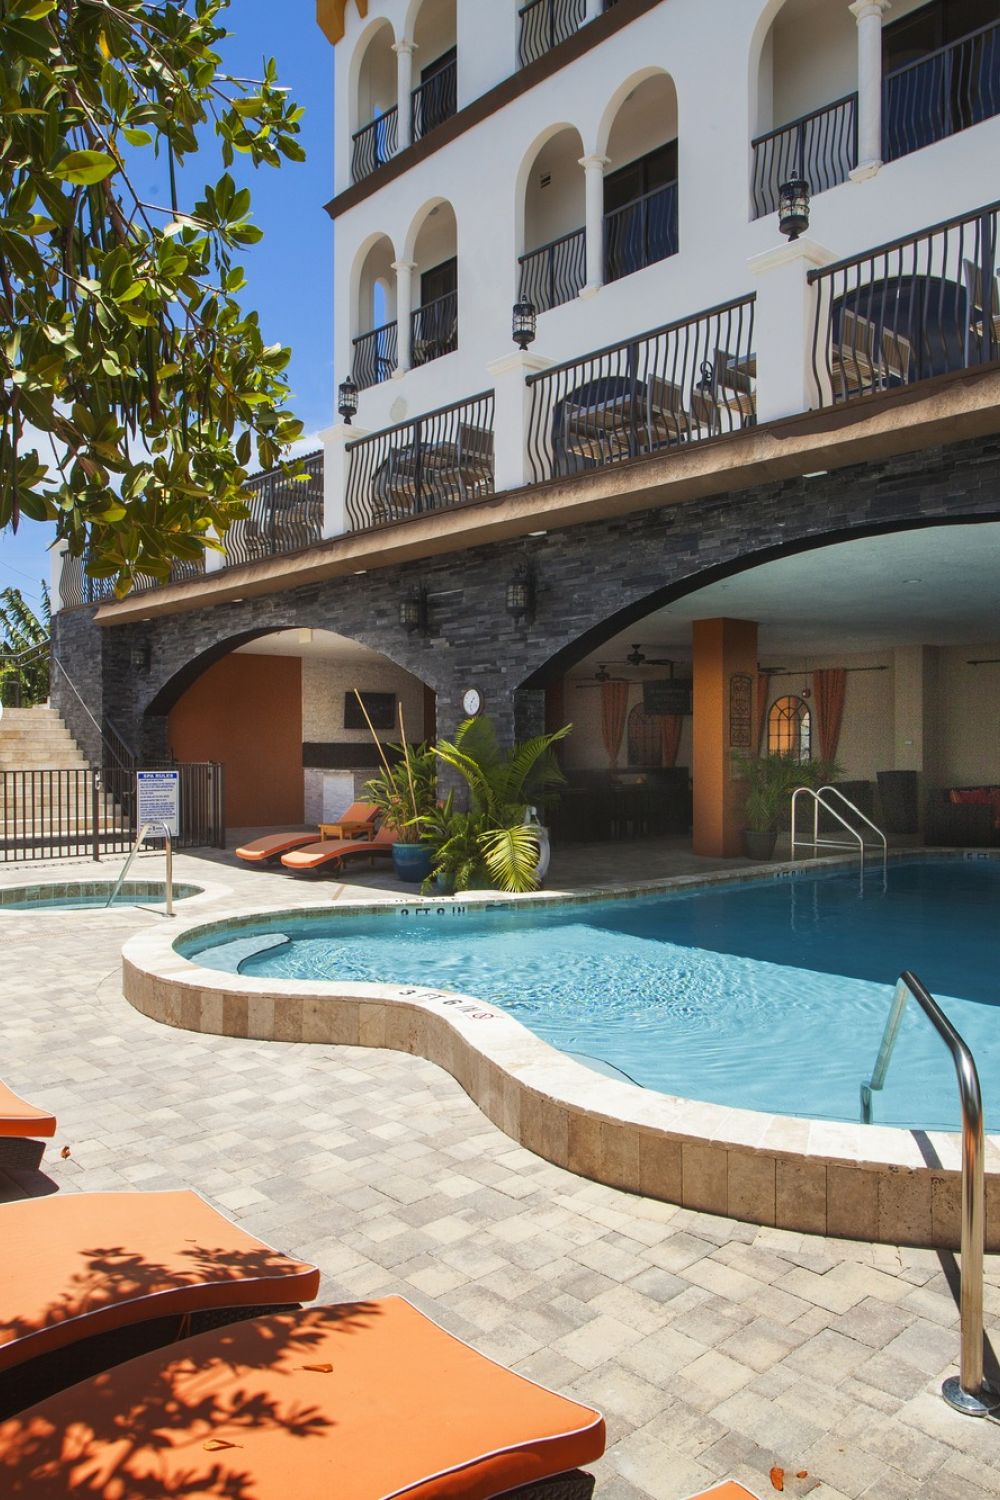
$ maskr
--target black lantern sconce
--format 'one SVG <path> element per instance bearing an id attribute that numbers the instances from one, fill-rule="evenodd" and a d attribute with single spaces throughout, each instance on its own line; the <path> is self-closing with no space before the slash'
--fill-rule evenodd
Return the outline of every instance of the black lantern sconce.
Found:
<path id="1" fill-rule="evenodd" d="M 809 228 L 810 193 L 808 181 L 801 177 L 796 177 L 780 185 L 779 190 L 779 229 L 792 242 Z"/>
<path id="2" fill-rule="evenodd" d="M 135 672 L 148 673 L 151 667 L 151 659 L 152 653 L 149 641 L 142 643 L 137 643 L 132 646 L 130 652 L 130 665 Z"/>
<path id="3" fill-rule="evenodd" d="M 418 634 L 424 637 L 428 632 L 428 603 L 426 590 L 422 588 L 414 588 L 399 601 L 399 625 L 410 634 Z"/>
<path id="4" fill-rule="evenodd" d="M 353 378 L 349 375 L 347 379 L 338 386 L 338 411 L 346 425 L 351 425 L 352 418 L 356 415 L 358 407 L 358 388 Z"/>
<path id="5" fill-rule="evenodd" d="M 536 308 L 530 299 L 524 298 L 514 303 L 512 318 L 512 338 L 522 352 L 535 340 L 536 335 L 537 319 Z"/>
<path id="6" fill-rule="evenodd" d="M 506 610 L 516 623 L 530 624 L 534 617 L 535 607 L 535 586 L 533 572 L 528 564 L 522 563 L 517 566 L 507 585 L 505 598 Z"/>

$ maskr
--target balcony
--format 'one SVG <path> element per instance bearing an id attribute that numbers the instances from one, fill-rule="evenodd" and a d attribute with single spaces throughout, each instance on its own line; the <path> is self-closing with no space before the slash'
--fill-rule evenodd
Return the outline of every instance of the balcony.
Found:
<path id="1" fill-rule="evenodd" d="M 346 507 L 349 528 L 355 531 L 395 523 L 426 512 L 449 509 L 490 496 L 494 490 L 494 398 L 492 390 L 348 444 L 349 466 Z"/>
<path id="2" fill-rule="evenodd" d="M 520 9 L 519 59 L 522 67 L 535 61 L 573 34 L 584 24 L 586 17 L 586 0 L 531 0 Z"/>
<path id="3" fill-rule="evenodd" d="M 390 378 L 398 365 L 397 348 L 397 322 L 393 321 L 353 339 L 352 376 L 359 390 L 367 389 Z"/>
<path id="4" fill-rule="evenodd" d="M 604 278 L 606 282 L 613 282 L 677 253 L 679 244 L 678 227 L 678 186 L 676 181 L 644 194 L 604 216 Z"/>
<path id="5" fill-rule="evenodd" d="M 370 175 L 396 155 L 398 138 L 398 108 L 394 105 L 355 133 L 352 138 L 352 181 L 357 183 Z"/>
<path id="6" fill-rule="evenodd" d="M 579 294 L 586 281 L 586 238 L 584 228 L 579 228 L 519 257 L 519 296 L 531 301 L 538 313 L 570 301 Z"/>
<path id="7" fill-rule="evenodd" d="M 416 142 L 426 136 L 435 128 L 454 115 L 457 109 L 457 60 L 453 53 L 441 68 L 432 72 L 411 94 L 412 122 L 412 140 Z"/>
<path id="8" fill-rule="evenodd" d="M 414 310 L 411 316 L 411 340 L 412 362 L 414 366 L 424 365 L 456 350 L 458 346 L 457 319 L 458 313 L 458 295 L 455 289 Z"/>
<path id="9" fill-rule="evenodd" d="M 780 185 L 792 178 L 803 177 L 808 181 L 811 193 L 816 194 L 843 183 L 857 162 L 857 93 L 852 93 L 752 140 L 752 195 L 754 219 L 777 211 Z"/>

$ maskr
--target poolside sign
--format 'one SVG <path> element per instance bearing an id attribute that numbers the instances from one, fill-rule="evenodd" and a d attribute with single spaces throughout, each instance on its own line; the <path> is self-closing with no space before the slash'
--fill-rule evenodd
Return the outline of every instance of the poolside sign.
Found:
<path id="1" fill-rule="evenodd" d="M 141 828 L 144 823 L 151 822 L 166 824 L 173 839 L 180 835 L 180 772 L 176 770 L 143 771 L 139 769 L 136 773 L 137 785 L 137 827 Z M 157 837 L 156 831 L 151 830 L 151 837 Z"/>

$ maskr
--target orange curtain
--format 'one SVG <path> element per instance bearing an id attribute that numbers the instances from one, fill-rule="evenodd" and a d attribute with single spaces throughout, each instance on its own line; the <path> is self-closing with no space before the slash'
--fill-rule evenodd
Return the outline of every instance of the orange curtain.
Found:
<path id="1" fill-rule="evenodd" d="M 616 768 L 625 726 L 628 700 L 629 687 L 628 683 L 606 682 L 601 686 L 602 735 L 612 771 Z"/>
<path id="2" fill-rule="evenodd" d="M 765 673 L 758 673 L 756 681 L 756 754 L 767 754 L 767 747 L 764 741 L 770 685 L 770 676 Z"/>
<path id="3" fill-rule="evenodd" d="M 680 715 L 663 715 L 661 722 L 662 746 L 662 766 L 666 768 L 675 766 L 679 749 L 683 722 Z"/>
<path id="4" fill-rule="evenodd" d="M 831 761 L 835 759 L 840 737 L 846 690 L 846 669 L 825 669 L 812 672 L 813 697 L 817 716 L 818 739 L 821 758 Z"/>

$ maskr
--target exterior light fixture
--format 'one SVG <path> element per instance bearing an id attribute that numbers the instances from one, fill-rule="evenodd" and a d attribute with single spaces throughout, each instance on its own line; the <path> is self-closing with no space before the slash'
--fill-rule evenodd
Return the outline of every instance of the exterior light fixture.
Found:
<path id="1" fill-rule="evenodd" d="M 399 601 L 399 624 L 411 635 L 415 633 L 426 636 L 428 628 L 428 608 L 426 591 L 421 588 L 414 588 Z"/>
<path id="2" fill-rule="evenodd" d="M 531 570 L 528 565 L 522 563 L 517 566 L 506 587 L 506 610 L 516 622 L 530 623 L 534 616 L 535 597 L 534 578 Z"/>
<path id="3" fill-rule="evenodd" d="M 138 672 L 148 673 L 151 667 L 151 646 L 149 642 L 133 645 L 130 652 L 130 662 L 133 669 Z"/>
<path id="4" fill-rule="evenodd" d="M 810 191 L 808 182 L 803 177 L 796 177 L 780 185 L 779 190 L 779 229 L 792 242 L 809 228 Z"/>
<path id="5" fill-rule="evenodd" d="M 351 424 L 352 417 L 356 415 L 358 407 L 358 387 L 350 374 L 347 379 L 338 386 L 338 411 L 347 426 Z"/>
<path id="6" fill-rule="evenodd" d="M 512 338 L 523 353 L 536 337 L 537 314 L 535 306 L 528 298 L 522 298 L 514 304 L 512 319 Z"/>

